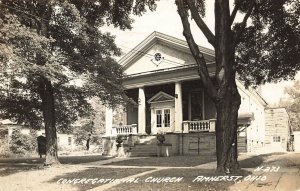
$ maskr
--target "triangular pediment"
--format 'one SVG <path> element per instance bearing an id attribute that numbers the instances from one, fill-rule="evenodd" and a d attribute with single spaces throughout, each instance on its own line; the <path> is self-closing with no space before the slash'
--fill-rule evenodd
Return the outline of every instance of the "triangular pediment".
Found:
<path id="1" fill-rule="evenodd" d="M 147 103 L 152 103 L 163 102 L 174 101 L 175 99 L 174 97 L 164 92 L 160 91 L 147 101 L 149 102 Z"/>
<path id="2" fill-rule="evenodd" d="M 195 61 L 186 42 L 183 40 L 161 33 L 157 32 L 153 32 L 144 40 L 140 44 L 134 48 L 127 54 L 119 60 L 119 63 L 122 67 L 125 74 L 129 75 L 142 73 L 146 72 L 157 71 L 189 65 L 195 64 Z M 200 50 L 203 54 L 208 64 L 209 63 L 215 62 L 214 55 L 214 51 L 203 47 L 198 46 Z"/>

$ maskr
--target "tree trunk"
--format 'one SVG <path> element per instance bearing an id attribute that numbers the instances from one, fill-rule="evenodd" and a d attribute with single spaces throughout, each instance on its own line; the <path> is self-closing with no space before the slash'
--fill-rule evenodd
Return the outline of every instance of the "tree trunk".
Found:
<path id="1" fill-rule="evenodd" d="M 225 97 L 221 98 L 219 102 L 216 104 L 217 112 L 216 136 L 217 162 L 217 171 L 228 173 L 235 172 L 239 167 L 237 160 L 237 127 L 238 111 L 240 104 L 240 98 L 237 89 L 234 83 L 230 88 L 227 89 Z"/>
<path id="2" fill-rule="evenodd" d="M 231 27 L 231 22 L 229 8 L 229 0 L 215 0 L 215 32 L 216 42 L 215 46 L 216 68 L 216 75 L 218 94 L 217 99 L 215 103 L 217 110 L 216 138 L 217 156 L 217 170 L 222 172 L 229 173 L 236 171 L 238 169 L 237 154 L 237 126 L 238 112 L 241 101 L 239 93 L 236 85 L 235 78 L 236 71 L 235 68 L 235 49 L 234 36 Z"/>
<path id="3" fill-rule="evenodd" d="M 42 108 L 44 121 L 46 137 L 46 156 L 45 165 L 57 165 L 61 163 L 58 161 L 57 146 L 57 138 L 55 122 L 55 111 L 54 98 L 53 87 L 51 83 L 52 82 L 47 79 L 42 77 L 40 84 L 40 93 L 42 100 Z"/>
<path id="4" fill-rule="evenodd" d="M 215 0 L 215 35 L 212 34 L 202 20 L 198 12 L 194 6 L 196 6 L 194 1 L 187 1 L 189 7 L 196 22 L 209 41 L 215 48 L 216 69 L 215 82 L 212 81 L 208 72 L 206 63 L 202 53 L 199 50 L 198 46 L 195 42 L 191 31 L 185 4 L 184 0 L 176 0 L 179 14 L 184 28 L 183 32 L 192 54 L 195 59 L 198 66 L 198 72 L 203 85 L 205 88 L 207 94 L 211 97 L 217 108 L 216 143 L 217 157 L 217 170 L 228 173 L 234 172 L 238 168 L 237 157 L 237 125 L 238 111 L 241 101 L 236 84 L 235 79 L 236 70 L 235 69 L 235 48 L 234 35 L 231 29 L 231 21 L 229 5 L 229 0 Z"/>

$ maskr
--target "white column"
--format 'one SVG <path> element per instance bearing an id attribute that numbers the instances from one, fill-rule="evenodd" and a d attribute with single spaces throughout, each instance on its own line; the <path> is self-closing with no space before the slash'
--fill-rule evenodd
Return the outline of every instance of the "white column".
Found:
<path id="1" fill-rule="evenodd" d="M 112 134 L 112 130 L 113 116 L 113 112 L 111 108 L 106 107 L 105 120 L 105 135 L 107 136 L 111 136 Z"/>
<path id="2" fill-rule="evenodd" d="M 139 92 L 138 105 L 138 133 L 141 134 L 145 134 L 146 132 L 146 104 L 144 88 L 139 88 Z"/>
<path id="3" fill-rule="evenodd" d="M 181 132 L 182 130 L 183 113 L 182 112 L 182 89 L 181 84 L 180 82 L 176 82 L 175 85 L 175 132 Z"/>

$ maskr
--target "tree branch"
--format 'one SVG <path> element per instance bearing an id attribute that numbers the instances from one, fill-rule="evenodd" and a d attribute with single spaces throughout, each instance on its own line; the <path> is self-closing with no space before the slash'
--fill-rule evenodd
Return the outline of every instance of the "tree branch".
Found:
<path id="1" fill-rule="evenodd" d="M 187 0 L 188 6 L 191 12 L 192 16 L 196 23 L 203 33 L 207 39 L 210 44 L 214 47 L 215 47 L 215 37 L 213 33 L 210 30 L 203 20 L 200 16 L 197 9 L 196 10 L 196 5 L 194 0 Z"/>
<path id="2" fill-rule="evenodd" d="M 250 16 L 254 8 L 255 2 L 254 0 L 253 2 L 250 6 L 245 16 L 244 17 L 242 22 L 240 23 L 241 25 L 237 32 L 235 34 L 234 39 L 234 43 L 237 44 L 237 41 L 238 43 L 240 37 L 246 26 L 248 19 Z"/>
<path id="3" fill-rule="evenodd" d="M 198 66 L 198 73 L 205 88 L 212 99 L 214 101 L 218 100 L 217 99 L 217 92 L 213 83 L 209 75 L 209 73 L 207 67 L 206 62 L 203 55 L 200 51 L 197 44 L 195 42 L 192 33 L 191 34 L 190 24 L 188 20 L 187 12 L 186 11 L 183 4 L 183 0 L 176 0 L 176 3 L 178 8 L 178 12 L 180 16 L 183 26 L 183 34 L 185 37 L 189 47 L 192 54 L 195 59 Z"/>
<path id="4" fill-rule="evenodd" d="M 230 21 L 231 25 L 232 25 L 235 19 L 237 13 L 239 9 L 239 8 L 238 4 L 236 4 L 232 12 L 230 17 Z"/>

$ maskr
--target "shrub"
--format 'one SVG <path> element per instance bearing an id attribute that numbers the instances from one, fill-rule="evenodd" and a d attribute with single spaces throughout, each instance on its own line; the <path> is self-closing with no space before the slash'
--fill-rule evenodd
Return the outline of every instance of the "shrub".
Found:
<path id="1" fill-rule="evenodd" d="M 123 136 L 122 135 L 118 135 L 116 139 L 117 145 L 117 147 L 120 147 L 122 142 L 123 142 Z"/>
<path id="2" fill-rule="evenodd" d="M 0 139 L 0 158 L 5 158 L 9 157 L 10 153 L 8 142 L 7 138 L 3 138 L 5 139 Z"/>
<path id="3" fill-rule="evenodd" d="M 161 133 L 158 133 L 156 137 L 159 143 L 162 143 L 160 144 L 164 143 L 165 139 L 165 135 Z"/>
<path id="4" fill-rule="evenodd" d="M 36 137 L 34 133 L 29 135 L 24 134 L 23 135 L 19 129 L 13 130 L 9 146 L 10 151 L 15 154 L 19 154 L 23 155 L 29 152 L 35 151 L 37 147 L 37 142 Z"/>

